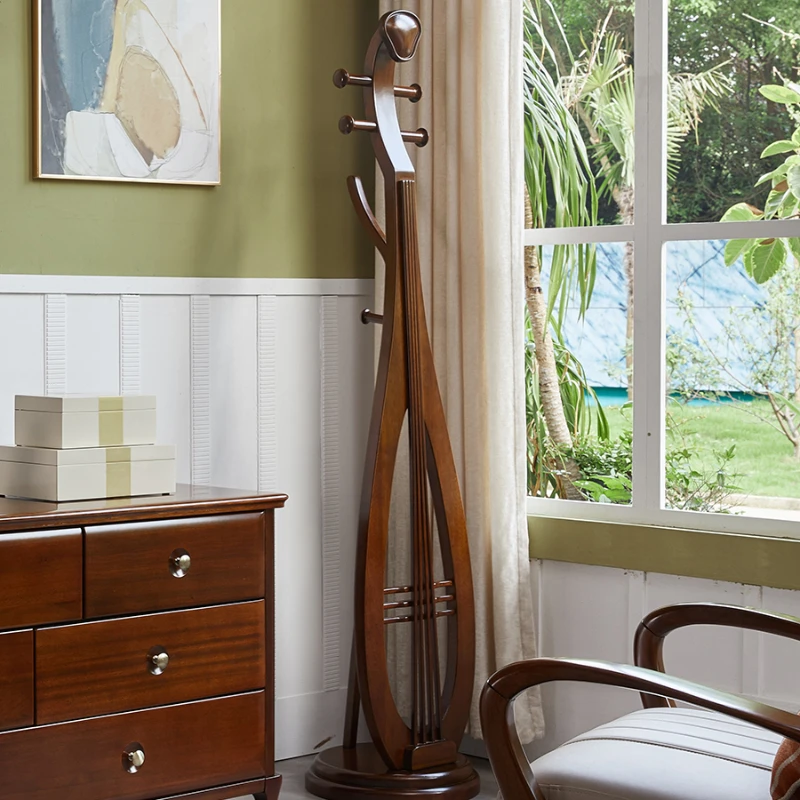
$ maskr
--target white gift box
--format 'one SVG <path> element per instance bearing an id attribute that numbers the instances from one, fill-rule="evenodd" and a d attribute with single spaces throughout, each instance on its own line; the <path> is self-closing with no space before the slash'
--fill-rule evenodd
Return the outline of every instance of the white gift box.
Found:
<path id="1" fill-rule="evenodd" d="M 0 495 L 57 502 L 175 493 L 175 448 L 171 446 L 142 445 L 142 446 L 58 450 L 47 448 L 0 446 Z"/>
<path id="2" fill-rule="evenodd" d="M 81 396 L 15 396 L 15 441 L 18 446 L 61 449 L 124 446 L 154 444 L 156 440 L 156 401 L 154 396 L 87 397 Z"/>

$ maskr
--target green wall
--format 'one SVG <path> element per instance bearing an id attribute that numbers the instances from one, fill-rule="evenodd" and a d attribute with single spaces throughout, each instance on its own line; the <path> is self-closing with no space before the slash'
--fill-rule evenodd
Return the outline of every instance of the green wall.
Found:
<path id="1" fill-rule="evenodd" d="M 330 80 L 336 67 L 359 70 L 377 18 L 377 0 L 223 0 L 222 186 L 216 188 L 33 180 L 33 111 L 31 10 L 37 0 L 0 0 L 0 273 L 230 277 L 333 278 L 373 276 L 372 250 L 357 224 L 346 194 L 345 177 L 354 172 L 368 179 L 374 171 L 369 138 L 361 136 L 342 137 L 336 128 L 339 115 L 364 112 L 359 90 L 338 91 Z"/>

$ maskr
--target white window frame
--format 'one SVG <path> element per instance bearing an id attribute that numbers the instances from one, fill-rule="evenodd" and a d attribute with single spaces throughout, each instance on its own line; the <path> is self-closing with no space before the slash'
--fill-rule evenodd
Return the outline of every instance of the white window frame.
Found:
<path id="1" fill-rule="evenodd" d="M 634 313 L 633 502 L 628 506 L 535 497 L 528 497 L 528 513 L 532 515 L 695 529 L 716 532 L 800 538 L 800 523 L 755 516 L 672 510 L 662 507 L 665 490 L 665 410 L 666 308 L 665 249 L 670 242 L 744 238 L 800 237 L 800 220 L 780 220 L 667 224 L 666 114 L 668 37 L 668 0 L 635 0 L 635 51 L 637 55 L 635 73 L 635 224 L 573 228 L 551 228 L 525 231 L 525 245 L 534 246 L 634 242 Z"/>

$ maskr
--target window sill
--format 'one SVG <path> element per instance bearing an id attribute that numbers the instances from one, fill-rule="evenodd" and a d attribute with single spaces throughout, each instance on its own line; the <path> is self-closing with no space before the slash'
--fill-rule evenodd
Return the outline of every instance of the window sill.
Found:
<path id="1" fill-rule="evenodd" d="M 528 523 L 531 558 L 668 574 L 784 589 L 800 589 L 800 540 L 738 533 L 721 533 L 708 531 L 528 515 Z"/>

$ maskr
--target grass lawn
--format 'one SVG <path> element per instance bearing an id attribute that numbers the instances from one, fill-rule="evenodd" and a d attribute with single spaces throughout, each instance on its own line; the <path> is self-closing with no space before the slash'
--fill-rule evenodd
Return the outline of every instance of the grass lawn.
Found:
<path id="1" fill-rule="evenodd" d="M 736 444 L 736 455 L 728 467 L 733 474 L 731 481 L 744 494 L 796 498 L 800 498 L 800 461 L 793 458 L 793 447 L 781 432 L 755 415 L 772 419 L 769 403 L 763 399 L 746 403 L 724 403 L 693 405 L 685 405 L 673 402 L 667 408 L 682 432 L 688 449 L 697 453 L 699 471 L 716 469 L 716 461 L 713 456 L 714 451 L 725 451 L 731 444 Z M 617 435 L 629 424 L 630 411 L 622 412 L 615 406 L 606 409 L 613 437 Z"/>

